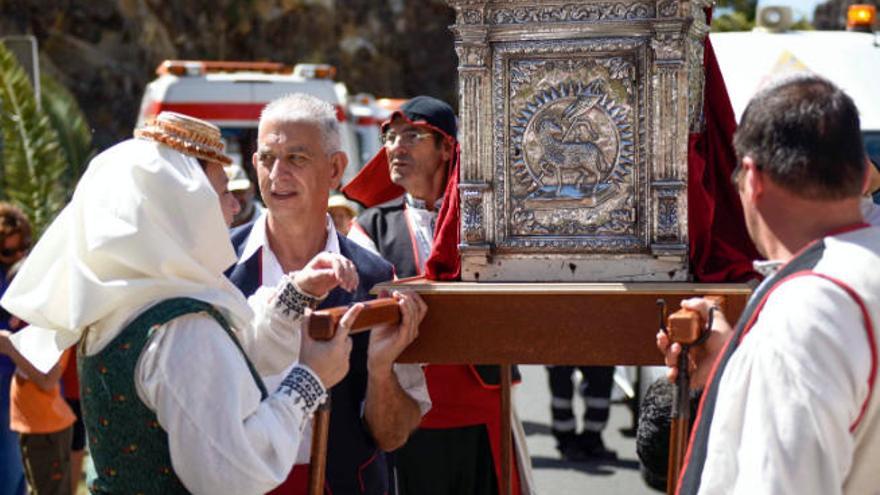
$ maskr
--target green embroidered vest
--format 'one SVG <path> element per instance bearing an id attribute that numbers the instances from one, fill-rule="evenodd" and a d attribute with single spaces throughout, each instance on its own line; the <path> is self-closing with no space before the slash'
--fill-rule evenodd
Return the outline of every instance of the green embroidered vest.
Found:
<path id="1" fill-rule="evenodd" d="M 194 313 L 206 313 L 216 320 L 240 350 L 264 400 L 267 396 L 266 388 L 224 317 L 210 304 L 190 298 L 176 298 L 163 301 L 147 309 L 122 330 L 120 334 L 99 353 L 91 356 L 78 355 L 78 367 L 83 418 L 86 429 L 90 452 L 94 463 L 96 478 L 90 481 L 89 488 L 92 493 L 128 493 L 157 494 L 188 493 L 172 468 L 168 443 L 168 435 L 158 422 L 156 414 L 145 406 L 138 396 L 134 379 L 137 363 L 144 347 L 154 332 L 161 329 L 162 325 L 181 316 Z"/>

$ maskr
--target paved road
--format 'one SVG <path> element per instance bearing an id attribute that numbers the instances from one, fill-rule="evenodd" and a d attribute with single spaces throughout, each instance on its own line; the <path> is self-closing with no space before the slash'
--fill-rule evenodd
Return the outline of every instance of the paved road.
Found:
<path id="1" fill-rule="evenodd" d="M 523 382 L 515 390 L 515 400 L 527 437 L 527 442 L 533 465 L 533 474 L 538 493 L 542 495 L 578 495 L 595 494 L 646 495 L 659 493 L 648 488 L 641 479 L 634 438 L 625 438 L 620 430 L 631 426 L 632 418 L 628 408 L 620 404 L 613 404 L 609 424 L 604 433 L 605 444 L 618 452 L 618 460 L 612 463 L 574 463 L 562 460 L 555 448 L 555 442 L 550 432 L 550 399 L 546 369 L 542 366 L 522 366 Z M 583 402 L 578 397 L 576 401 L 576 414 L 580 420 L 583 409 Z"/>

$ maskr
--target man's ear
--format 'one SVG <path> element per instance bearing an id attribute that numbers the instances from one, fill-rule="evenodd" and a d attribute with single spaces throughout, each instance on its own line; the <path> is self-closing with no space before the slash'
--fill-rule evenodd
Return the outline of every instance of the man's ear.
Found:
<path id="1" fill-rule="evenodd" d="M 865 161 L 866 163 L 866 173 L 863 181 L 862 194 L 868 196 L 879 190 L 880 190 L 880 173 L 870 158 L 866 155 Z"/>
<path id="2" fill-rule="evenodd" d="M 751 157 L 745 156 L 742 161 L 743 174 L 742 181 L 743 181 L 744 193 L 748 195 L 753 202 L 761 198 L 765 193 L 767 177 L 757 165 Z"/>
<path id="3" fill-rule="evenodd" d="M 447 139 L 443 139 L 441 147 L 441 158 L 444 164 L 448 164 L 450 161 L 454 152 L 453 147 L 453 143 L 450 139 L 446 138 Z"/>
<path id="4" fill-rule="evenodd" d="M 331 189 L 339 189 L 343 175 L 348 163 L 348 158 L 345 152 L 341 151 L 337 151 L 332 154 L 330 158 L 331 170 Z"/>

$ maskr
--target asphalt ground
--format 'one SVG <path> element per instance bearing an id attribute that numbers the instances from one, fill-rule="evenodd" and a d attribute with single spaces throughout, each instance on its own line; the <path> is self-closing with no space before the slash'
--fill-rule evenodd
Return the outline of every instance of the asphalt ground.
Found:
<path id="1" fill-rule="evenodd" d="M 550 430 L 550 396 L 547 372 L 543 366 L 520 366 L 523 382 L 515 388 L 514 398 L 520 418 L 523 423 L 533 468 L 533 477 L 538 495 L 580 495 L 597 494 L 644 495 L 661 493 L 651 489 L 642 481 L 635 449 L 635 438 L 625 436 L 621 431 L 633 427 L 633 419 L 629 408 L 621 403 L 614 403 L 611 408 L 611 415 L 603 436 L 607 447 L 618 452 L 617 461 L 572 462 L 561 459 Z M 583 413 L 583 400 L 575 396 L 575 414 L 580 423 Z"/>

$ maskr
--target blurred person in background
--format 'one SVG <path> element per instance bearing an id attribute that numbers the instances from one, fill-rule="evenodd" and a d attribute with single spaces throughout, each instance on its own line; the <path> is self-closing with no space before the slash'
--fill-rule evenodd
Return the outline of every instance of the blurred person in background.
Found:
<path id="1" fill-rule="evenodd" d="M 76 415 L 61 395 L 60 377 L 74 352 L 69 347 L 57 362 L 48 372 L 42 372 L 35 367 L 16 350 L 10 339 L 12 332 L 8 330 L 0 330 L 0 354 L 7 356 L 15 363 L 16 369 L 10 391 L 10 428 L 18 433 L 21 456 L 30 495 L 69 495 L 75 493 L 76 487 L 72 482 L 70 465 L 73 431 Z M 9 319 L 9 328 L 15 332 L 27 325 L 12 314 Z M 7 274 L 11 283 L 19 266 L 19 261 Z"/>
<path id="2" fill-rule="evenodd" d="M 0 357 L 0 494 L 21 495 L 25 493 L 26 485 L 19 447 L 18 435 L 10 429 L 10 389 L 15 370 L 15 363 L 3 353 Z M 0 298 L 8 286 L 7 275 L 12 266 L 24 256 L 30 246 L 31 240 L 31 226 L 27 218 L 20 209 L 7 202 L 0 202 Z M 0 308 L 0 330 L 9 330 L 9 313 Z"/>
<path id="3" fill-rule="evenodd" d="M 328 212 L 332 219 L 337 230 L 344 235 L 348 235 L 351 223 L 357 215 L 357 206 L 352 202 L 348 200 L 341 194 L 333 194 L 328 200 Z"/>
<path id="4" fill-rule="evenodd" d="M 251 223 L 261 214 L 264 209 L 256 199 L 255 188 L 244 169 L 239 165 L 234 163 L 225 166 L 224 169 L 228 178 L 228 189 L 235 198 L 239 206 L 239 210 L 232 222 L 231 226 L 236 227 Z"/>

